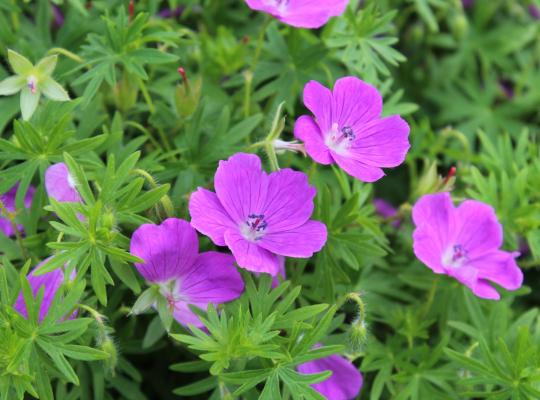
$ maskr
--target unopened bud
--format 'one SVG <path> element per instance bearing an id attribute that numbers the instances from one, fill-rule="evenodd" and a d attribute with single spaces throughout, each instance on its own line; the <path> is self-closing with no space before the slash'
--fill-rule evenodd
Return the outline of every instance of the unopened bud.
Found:
<path id="1" fill-rule="evenodd" d="M 118 360 L 118 350 L 116 345 L 112 339 L 108 335 L 100 346 L 101 350 L 110 356 L 106 359 L 104 361 L 107 370 L 114 376 Z"/>
<path id="2" fill-rule="evenodd" d="M 364 319 L 357 318 L 351 325 L 348 332 L 348 342 L 349 352 L 353 354 L 359 353 L 363 351 L 365 347 L 367 341 L 368 335 L 368 329 L 367 324 Z"/>

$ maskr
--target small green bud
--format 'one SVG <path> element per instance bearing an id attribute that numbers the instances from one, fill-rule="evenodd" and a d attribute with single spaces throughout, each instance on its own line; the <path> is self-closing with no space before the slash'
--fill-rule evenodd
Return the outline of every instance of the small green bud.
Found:
<path id="1" fill-rule="evenodd" d="M 348 332 L 348 342 L 349 352 L 355 354 L 363 351 L 368 337 L 368 329 L 367 324 L 364 319 L 357 318 L 351 325 Z"/>
<path id="2" fill-rule="evenodd" d="M 464 14 L 461 13 L 456 15 L 452 18 L 450 22 L 452 33 L 455 38 L 459 40 L 463 39 L 467 35 L 469 28 L 469 24 L 467 19 Z"/>
<path id="3" fill-rule="evenodd" d="M 118 360 L 118 352 L 117 347 L 113 340 L 108 336 L 107 336 L 100 346 L 101 350 L 110 355 L 104 362 L 108 371 L 114 376 Z"/>
<path id="4" fill-rule="evenodd" d="M 118 82 L 114 88 L 113 93 L 114 102 L 116 107 L 124 112 L 132 108 L 136 103 L 139 91 L 139 87 L 135 84 L 136 80 L 132 78 L 128 73 L 124 73 L 121 80 Z"/>
<path id="5" fill-rule="evenodd" d="M 177 112 L 181 116 L 186 118 L 191 116 L 196 110 L 200 101 L 202 84 L 202 78 L 197 78 L 190 81 L 189 82 L 185 69 L 181 67 L 177 70 L 182 77 L 183 83 L 177 86 L 174 99 Z"/>

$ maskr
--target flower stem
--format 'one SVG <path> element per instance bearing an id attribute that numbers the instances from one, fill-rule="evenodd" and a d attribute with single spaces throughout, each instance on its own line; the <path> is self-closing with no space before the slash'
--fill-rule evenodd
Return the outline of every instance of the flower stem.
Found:
<path id="1" fill-rule="evenodd" d="M 174 207 L 170 198 L 166 193 L 160 200 L 162 206 L 164 210 L 167 217 L 174 217 Z M 144 170 L 139 168 L 133 170 L 133 173 L 137 174 L 145 178 L 152 188 L 157 188 L 158 184 L 151 174 Z"/>

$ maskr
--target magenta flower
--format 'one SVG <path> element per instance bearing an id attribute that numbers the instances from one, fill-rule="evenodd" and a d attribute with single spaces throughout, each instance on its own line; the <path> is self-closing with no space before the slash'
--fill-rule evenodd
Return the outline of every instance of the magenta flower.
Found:
<path id="1" fill-rule="evenodd" d="M 200 188 L 192 194 L 189 204 L 192 226 L 209 237 L 218 246 L 228 246 L 234 255 L 239 266 L 254 272 L 265 272 L 277 276 L 279 269 L 279 255 L 291 257 L 308 258 L 323 247 L 327 238 L 326 226 L 321 222 L 310 220 L 314 208 L 313 199 L 316 193 L 315 188 L 309 185 L 307 175 L 288 168 L 269 174 L 262 171 L 259 157 L 252 154 L 239 153 L 230 157 L 228 161 L 221 161 L 215 175 L 214 184 L 216 193 Z"/>
<path id="2" fill-rule="evenodd" d="M 57 163 L 48 167 L 45 173 L 45 186 L 48 196 L 59 202 L 77 202 L 81 203 L 82 201 L 81 197 L 76 189 L 76 184 L 74 179 L 70 173 L 67 167 L 64 163 Z"/>
<path id="3" fill-rule="evenodd" d="M 382 106 L 382 97 L 374 87 L 355 77 L 345 77 L 336 81 L 332 91 L 315 81 L 310 81 L 304 88 L 304 104 L 315 115 L 315 120 L 309 116 L 302 116 L 296 121 L 294 133 L 297 138 L 304 141 L 306 151 L 316 162 L 326 165 L 336 163 L 350 175 L 364 182 L 374 182 L 385 175 L 381 168 L 396 167 L 403 162 L 410 146 L 408 140 L 409 126 L 399 115 L 381 118 Z"/>
<path id="4" fill-rule="evenodd" d="M 16 197 L 17 191 L 19 187 L 19 183 L 18 183 L 9 190 L 9 191 L 1 195 L 0 194 L 0 199 L 3 203 L 6 208 L 10 213 L 14 213 L 16 210 Z M 15 232 L 11 223 L 8 218 L 4 216 L 0 216 L 0 229 L 6 236 L 10 237 L 15 235 Z M 31 208 L 32 203 L 35 192 L 35 187 L 29 186 L 24 199 L 24 207 L 27 209 Z M 17 228 L 19 232 L 23 232 L 24 230 L 23 226 L 19 224 Z"/>
<path id="5" fill-rule="evenodd" d="M 234 258 L 230 255 L 212 251 L 198 254 L 198 239 L 195 229 L 186 221 L 175 218 L 169 218 L 160 225 L 144 224 L 135 231 L 131 239 L 130 252 L 146 262 L 142 264 L 135 264 L 138 271 L 147 281 L 158 285 L 161 293 L 167 300 L 177 321 L 186 326 L 190 324 L 200 327 L 204 325 L 188 306 L 189 303 L 205 310 L 210 302 L 215 305 L 236 299 L 241 295 L 244 289 L 244 283 L 239 273 L 234 266 Z"/>
<path id="6" fill-rule="evenodd" d="M 516 263 L 515 258 L 519 256 L 519 252 L 508 252 L 499 250 L 503 242 L 502 226 L 498 221 L 493 208 L 486 204 L 473 200 L 465 200 L 457 209 L 453 204 L 449 193 L 439 193 L 424 196 L 413 206 L 413 218 L 416 228 L 413 234 L 415 255 L 425 264 L 436 273 L 449 275 L 470 288 L 477 297 L 492 299 L 499 299 L 500 295 L 489 282 L 493 282 L 508 290 L 515 290 L 522 286 L 523 275 Z"/>
<path id="7" fill-rule="evenodd" d="M 328 400 L 351 400 L 356 399 L 361 389 L 363 382 L 363 377 L 354 364 L 342 356 L 336 355 L 332 355 L 324 358 L 315 360 L 302 364 L 298 365 L 297 370 L 303 374 L 312 374 L 327 371 L 331 371 L 332 375 L 324 381 L 319 383 L 314 384 L 311 386 Z"/>
<path id="8" fill-rule="evenodd" d="M 273 16 L 284 23 L 295 27 L 312 29 L 321 27 L 332 17 L 341 15 L 346 9 L 349 0 L 326 0 L 322 1 L 318 0 L 245 0 L 247 4 L 251 9 L 264 12 Z"/>
<path id="9" fill-rule="evenodd" d="M 39 311 L 39 322 L 43 321 L 49 310 L 56 293 L 64 281 L 64 271 L 60 268 L 41 275 L 34 275 L 34 272 L 40 268 L 47 260 L 45 260 L 39 264 L 28 274 L 27 278 L 32 290 L 32 294 L 35 299 L 41 287 L 43 287 L 44 294 Z M 15 303 L 14 309 L 26 318 L 28 318 L 28 314 L 26 304 L 22 293 L 21 291 Z M 74 269 L 69 279 L 74 280 L 75 278 L 76 272 Z M 70 317 L 73 318 L 77 313 L 76 312 Z"/>

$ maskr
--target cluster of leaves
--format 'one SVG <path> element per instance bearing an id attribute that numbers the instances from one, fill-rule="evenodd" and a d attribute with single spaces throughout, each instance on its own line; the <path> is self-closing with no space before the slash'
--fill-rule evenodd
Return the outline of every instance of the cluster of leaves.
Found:
<path id="1" fill-rule="evenodd" d="M 540 148 L 537 138 L 539 90 L 538 23 L 529 15 L 526 2 L 475 0 L 473 6 L 457 0 L 351 0 L 346 12 L 318 31 L 294 29 L 260 13 L 252 13 L 240 0 L 136 0 L 132 14 L 127 0 L 38 0 L 25 2 L 0 0 L 0 80 L 13 74 L 8 62 L 8 47 L 35 63 L 47 56 L 59 59 L 51 77 L 65 88 L 73 100 L 61 103 L 42 98 L 30 120 L 21 120 L 18 96 L 0 98 L 0 194 L 18 184 L 16 222 L 24 227 L 24 233 L 10 238 L 0 233 L 0 398 L 21 399 L 28 395 L 42 399 L 172 399 L 178 396 L 196 399 L 322 399 L 310 385 L 328 378 L 329 374 L 299 375 L 297 365 L 336 353 L 346 354 L 365 375 L 361 399 L 536 399 L 539 395 L 537 269 L 540 265 Z M 243 274 L 247 290 L 237 301 L 198 312 L 207 329 L 185 328 L 173 321 L 165 305 L 158 304 L 139 316 L 130 314 L 145 285 L 131 264 L 139 260 L 128 252 L 131 232 L 143 223 L 158 223 L 169 215 L 189 219 L 186 200 L 197 186 L 211 187 L 217 162 L 238 151 L 259 152 L 271 165 L 289 166 L 307 173 L 317 192 L 315 217 L 327 225 L 329 234 L 326 248 L 309 260 L 287 259 L 287 278 L 273 289 L 269 277 Z M 295 118 L 305 112 L 300 101 L 304 84 L 313 78 L 326 85 L 344 75 L 355 75 L 379 87 L 385 98 L 384 115 L 402 113 L 411 124 L 411 148 L 405 164 L 374 185 L 358 182 L 336 167 L 324 167 L 296 154 L 269 154 L 265 137 L 291 139 Z M 505 249 L 521 248 L 527 286 L 495 303 L 477 299 L 449 278 L 437 277 L 412 254 L 410 208 L 421 194 L 453 187 L 454 199 L 470 197 L 492 204 L 505 227 Z M 40 273 L 62 268 L 78 271 L 73 281 L 66 281 L 43 322 L 36 319 L 42 295 L 32 298 L 26 277 L 30 268 L 45 260 Z M 44 174 L 48 166 L 59 161 L 67 164 L 83 200 L 81 204 L 56 202 L 45 195 Z M 383 197 L 399 208 L 393 220 L 376 216 L 372 198 Z M 30 316 L 26 319 L 12 308 L 19 294 L 25 297 Z M 30 186 L 37 188 L 31 208 L 25 210 L 23 201 Z M 350 295 L 366 304 L 360 314 Z M 201 237 L 201 248 L 212 249 L 211 243 Z M 447 176 L 450 167 L 457 167 L 456 177 Z M 175 18 L 158 16 L 164 8 Z"/>

